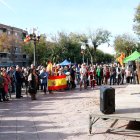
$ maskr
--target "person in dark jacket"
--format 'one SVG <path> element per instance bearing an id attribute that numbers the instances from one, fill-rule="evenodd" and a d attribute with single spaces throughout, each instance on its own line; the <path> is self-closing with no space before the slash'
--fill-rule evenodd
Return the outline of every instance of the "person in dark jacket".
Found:
<path id="1" fill-rule="evenodd" d="M 72 66 L 70 69 L 71 80 L 72 88 L 75 88 L 76 87 L 75 80 L 75 72 L 76 74 L 75 70 L 75 66 Z"/>
<path id="2" fill-rule="evenodd" d="M 32 100 L 36 100 L 36 96 L 38 84 L 38 77 L 36 73 L 36 70 L 34 69 L 30 69 L 29 76 L 28 77 L 29 87 L 29 91 L 28 92 L 30 93 L 31 97 Z"/>
<path id="3" fill-rule="evenodd" d="M 43 68 L 43 73 L 42 71 L 40 75 L 39 75 L 41 79 L 41 83 L 43 87 L 44 94 L 46 94 L 47 90 L 47 85 L 48 75 L 48 71 L 47 73 L 45 68 Z"/>
<path id="4" fill-rule="evenodd" d="M 16 98 L 20 98 L 24 96 L 21 96 L 21 92 L 22 80 L 21 68 L 18 66 L 17 65 L 16 70 L 14 74 L 14 76 L 16 91 Z"/>

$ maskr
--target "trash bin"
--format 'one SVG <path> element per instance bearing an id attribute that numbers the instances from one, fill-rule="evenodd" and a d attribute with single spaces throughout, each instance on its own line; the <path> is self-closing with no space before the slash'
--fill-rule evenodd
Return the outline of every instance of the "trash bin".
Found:
<path id="1" fill-rule="evenodd" d="M 100 88 L 100 111 L 105 114 L 111 114 L 115 112 L 115 89 L 111 87 L 107 87 L 103 86 Z"/>

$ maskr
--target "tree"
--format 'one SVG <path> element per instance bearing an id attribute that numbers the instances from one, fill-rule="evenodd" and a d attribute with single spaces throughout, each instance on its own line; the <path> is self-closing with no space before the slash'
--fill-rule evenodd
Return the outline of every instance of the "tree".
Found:
<path id="1" fill-rule="evenodd" d="M 39 42 L 36 43 L 36 56 L 37 64 L 41 64 L 46 62 L 43 61 L 47 61 L 46 57 L 48 56 L 46 55 L 47 49 L 47 44 L 46 37 L 43 35 L 41 35 Z M 24 52 L 28 55 L 30 59 L 29 60 L 31 64 L 33 61 L 33 57 L 34 43 L 31 39 L 28 43 L 24 43 L 23 47 L 22 48 L 23 53 Z"/>
<path id="2" fill-rule="evenodd" d="M 103 44 L 104 43 L 109 43 L 110 39 L 108 38 L 111 37 L 111 33 L 109 31 L 101 29 L 97 29 L 97 30 L 92 32 L 90 29 L 89 34 L 87 37 L 85 35 L 85 41 L 84 41 L 86 45 L 88 52 L 90 56 L 91 62 L 93 65 L 93 61 L 97 61 L 96 60 L 96 51 L 99 45 Z M 93 45 L 89 45 L 88 40 L 91 40 L 92 44 Z M 94 49 L 94 51 L 91 51 L 90 47 L 93 47 Z M 94 56 L 94 60 L 93 60 L 93 56 Z"/>
<path id="3" fill-rule="evenodd" d="M 12 44 L 13 44 L 14 41 L 15 43 L 15 37 L 14 39 L 12 35 L 7 35 L 6 33 L 2 33 L 0 36 L 0 51 L 3 51 L 10 52 Z M 12 41 L 13 41 L 13 42 L 12 43 Z"/>
<path id="4" fill-rule="evenodd" d="M 68 34 L 63 32 L 58 32 L 58 34 L 52 37 L 54 38 L 52 39 L 54 43 L 54 47 L 51 46 L 52 51 L 53 50 L 52 54 L 56 54 L 52 56 L 58 56 L 58 60 L 62 60 L 67 59 L 73 62 L 81 63 L 82 61 L 81 56 L 82 58 L 81 51 L 81 43 L 85 42 L 84 43 L 88 46 L 86 46 L 86 50 L 84 52 L 85 59 L 88 59 L 90 63 L 93 63 L 93 59 L 94 53 L 95 52 L 94 48 L 88 45 L 88 36 L 86 34 L 82 34 L 72 33 Z M 107 37 L 105 37 L 105 39 L 102 38 L 104 37 L 99 37 L 103 39 L 100 39 L 104 41 L 101 42 L 99 39 L 99 44 L 103 43 L 107 41 Z M 103 34 L 103 32 L 101 36 L 106 36 L 108 36 Z M 96 57 L 95 56 L 94 62 L 96 61 Z M 113 58 L 110 58 L 107 60 L 111 60 Z M 103 55 L 105 54 L 102 51 Z M 102 56 L 101 59 L 103 62 Z"/>
<path id="5" fill-rule="evenodd" d="M 131 36 L 127 34 L 122 34 L 124 35 L 119 35 L 115 37 L 114 44 L 115 50 L 117 54 L 117 55 L 121 55 L 119 54 L 123 52 L 124 53 L 125 53 L 126 56 L 130 55 L 132 52 L 136 50 L 136 40 Z"/>
<path id="6" fill-rule="evenodd" d="M 54 52 L 52 53 L 56 53 L 56 49 L 57 50 L 57 54 L 59 62 L 65 60 L 63 59 L 67 59 L 71 61 L 72 62 L 80 62 L 79 56 L 80 54 L 80 49 L 79 36 L 78 34 L 72 33 L 68 34 L 63 32 L 58 32 L 56 36 L 53 36 L 53 40 L 52 38 L 53 42 L 57 43 L 55 45 Z"/>
<path id="7" fill-rule="evenodd" d="M 134 19 L 135 25 L 133 27 L 134 30 L 137 35 L 140 36 L 140 4 L 139 4 L 136 9 L 135 16 L 134 14 Z"/>
<path id="8" fill-rule="evenodd" d="M 36 50 L 37 54 L 37 60 L 39 64 L 45 64 L 49 60 L 50 60 L 54 63 L 59 63 L 66 59 L 70 60 L 73 63 L 82 63 L 81 47 L 81 43 L 79 42 L 83 42 L 88 39 L 88 36 L 84 35 L 86 34 L 82 34 L 72 33 L 68 34 L 64 32 L 59 32 L 55 35 L 51 36 L 51 40 L 48 41 L 46 38 L 48 38 L 42 36 L 40 40 L 37 44 Z M 23 50 L 30 56 L 30 63 L 32 62 L 33 58 L 33 53 L 34 45 L 32 41 L 28 42 L 30 43 L 24 44 Z M 94 49 L 95 48 L 87 46 L 89 47 L 85 50 L 85 59 L 88 59 L 90 64 L 92 62 L 90 58 L 93 57 L 94 53 Z M 100 60 L 104 62 L 103 57 L 101 57 Z M 102 51 L 103 55 L 102 56 L 105 56 L 105 55 Z M 90 53 L 91 55 L 91 56 L 89 55 Z"/>
<path id="9" fill-rule="evenodd" d="M 0 36 L 0 51 L 3 52 L 9 52 L 11 57 L 11 59 L 13 62 L 14 63 L 15 62 L 15 58 L 16 48 L 22 47 L 23 43 L 23 41 L 17 38 L 18 37 L 14 35 L 16 34 L 11 34 L 9 35 L 5 33 L 2 33 Z"/>
<path id="10" fill-rule="evenodd" d="M 105 43 L 109 43 L 110 39 L 109 38 L 111 37 L 111 33 L 109 31 L 101 29 L 97 29 L 97 30 L 93 32 L 91 31 L 89 31 L 89 39 L 91 39 L 95 52 L 97 48 L 97 47 L 102 44 Z"/>

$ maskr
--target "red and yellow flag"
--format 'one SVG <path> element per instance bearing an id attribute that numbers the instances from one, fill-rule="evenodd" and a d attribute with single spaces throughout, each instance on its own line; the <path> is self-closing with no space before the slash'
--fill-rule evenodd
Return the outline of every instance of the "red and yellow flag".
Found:
<path id="1" fill-rule="evenodd" d="M 123 65 L 123 61 L 125 57 L 125 53 L 121 53 L 121 54 L 117 59 L 118 62 L 122 65 Z"/>
<path id="2" fill-rule="evenodd" d="M 26 37 L 24 40 L 25 43 L 29 42 L 31 38 L 30 37 L 29 35 L 27 36 Z"/>
<path id="3" fill-rule="evenodd" d="M 48 71 L 50 75 L 52 72 L 52 68 L 53 66 L 51 62 L 49 62 L 46 69 L 47 71 L 47 73 Z"/>
<path id="4" fill-rule="evenodd" d="M 67 86 L 66 75 L 61 75 L 63 76 L 49 76 L 48 79 L 48 90 L 58 90 L 67 88 Z"/>

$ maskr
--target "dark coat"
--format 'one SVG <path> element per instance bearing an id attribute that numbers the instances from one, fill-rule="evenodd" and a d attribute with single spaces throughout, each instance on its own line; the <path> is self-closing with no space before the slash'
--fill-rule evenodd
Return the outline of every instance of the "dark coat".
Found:
<path id="1" fill-rule="evenodd" d="M 31 92 L 36 94 L 37 92 L 37 83 L 36 78 L 32 73 L 31 75 L 31 79 L 33 79 L 29 81 L 29 93 L 31 93 Z"/>

